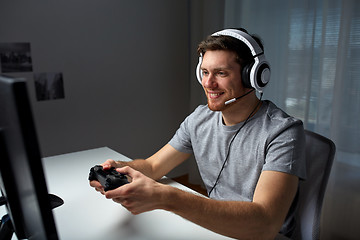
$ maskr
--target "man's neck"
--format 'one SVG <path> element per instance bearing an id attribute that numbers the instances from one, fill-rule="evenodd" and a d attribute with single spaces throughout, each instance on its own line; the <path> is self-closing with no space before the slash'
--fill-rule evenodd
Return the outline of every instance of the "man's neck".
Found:
<path id="1" fill-rule="evenodd" d="M 237 124 L 246 120 L 254 115 L 259 109 L 261 105 L 261 103 L 254 92 L 245 98 L 238 101 L 234 103 L 226 109 L 222 111 L 222 115 L 225 125 L 230 126 Z"/>

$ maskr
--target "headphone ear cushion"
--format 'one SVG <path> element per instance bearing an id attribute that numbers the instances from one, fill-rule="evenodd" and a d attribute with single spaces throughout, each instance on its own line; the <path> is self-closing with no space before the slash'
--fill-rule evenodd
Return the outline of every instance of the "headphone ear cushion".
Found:
<path id="1" fill-rule="evenodd" d="M 269 81 L 270 77 L 270 66 L 265 62 L 263 62 L 259 67 L 256 76 L 256 81 L 257 87 L 262 89 L 263 88 L 266 86 Z"/>
<path id="2" fill-rule="evenodd" d="M 250 74 L 253 64 L 254 63 L 249 63 L 251 64 L 246 64 L 243 68 L 241 74 L 242 82 L 244 87 L 247 88 L 253 88 L 253 86 L 251 84 L 250 78 Z"/>
<path id="3" fill-rule="evenodd" d="M 201 86 L 202 84 L 202 73 L 201 69 L 202 59 L 202 54 L 200 54 L 198 63 L 196 69 L 196 75 L 197 79 L 200 84 Z"/>

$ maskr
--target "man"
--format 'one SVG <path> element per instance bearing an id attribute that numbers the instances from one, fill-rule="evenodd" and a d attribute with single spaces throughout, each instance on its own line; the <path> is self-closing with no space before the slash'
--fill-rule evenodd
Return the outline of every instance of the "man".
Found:
<path id="1" fill-rule="evenodd" d="M 215 33 L 199 44 L 198 51 L 200 57 L 197 74 L 207 97 L 208 106 L 200 106 L 186 118 L 170 142 L 152 156 L 144 160 L 138 159 L 128 163 L 109 160 L 102 164 L 104 168 L 116 167 L 118 172 L 128 175 L 132 179 L 131 183 L 110 191 L 105 192 L 99 183 L 93 180 L 90 184 L 98 191 L 102 192 L 105 196 L 122 205 L 134 214 L 159 209 L 164 209 L 220 234 L 239 239 L 274 239 L 279 231 L 287 236 L 291 236 L 299 179 L 305 178 L 304 153 L 304 135 L 302 122 L 289 116 L 269 101 L 259 100 L 254 89 L 261 93 L 268 81 L 270 69 L 265 59 L 262 45 L 258 38 L 249 35 L 243 30 L 228 29 Z M 155 181 L 186 160 L 193 153 L 201 175 L 208 192 L 209 198 L 200 197 L 160 183 Z"/>

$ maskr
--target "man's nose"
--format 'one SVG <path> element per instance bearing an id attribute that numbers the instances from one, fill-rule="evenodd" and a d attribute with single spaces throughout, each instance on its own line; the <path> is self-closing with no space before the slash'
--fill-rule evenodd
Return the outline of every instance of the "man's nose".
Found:
<path id="1" fill-rule="evenodd" d="M 208 75 L 203 77 L 202 82 L 204 87 L 207 88 L 216 88 L 217 86 L 217 84 L 215 76 L 213 74 L 209 73 Z"/>

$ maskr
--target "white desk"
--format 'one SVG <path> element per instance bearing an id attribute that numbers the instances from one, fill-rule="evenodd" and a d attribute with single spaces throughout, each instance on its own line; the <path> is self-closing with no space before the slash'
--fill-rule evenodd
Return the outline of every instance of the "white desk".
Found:
<path id="1" fill-rule="evenodd" d="M 110 240 L 114 239 L 121 240 L 183 240 L 187 239 L 196 240 L 204 239 L 211 240 L 231 239 L 212 232 L 188 221 L 170 212 L 159 210 L 149 212 L 134 216 L 119 204 L 107 199 L 89 186 L 88 177 L 89 169 L 95 165 L 103 162 L 109 158 L 117 160 L 129 160 L 128 158 L 106 147 L 45 158 L 44 157 L 43 162 L 49 192 L 61 197 L 65 201 L 64 205 L 54 209 L 54 216 L 59 236 L 61 240 L 78 240 L 82 239 L 93 240 Z M 165 183 L 188 191 L 194 192 L 180 184 L 168 179 L 164 179 Z"/>

